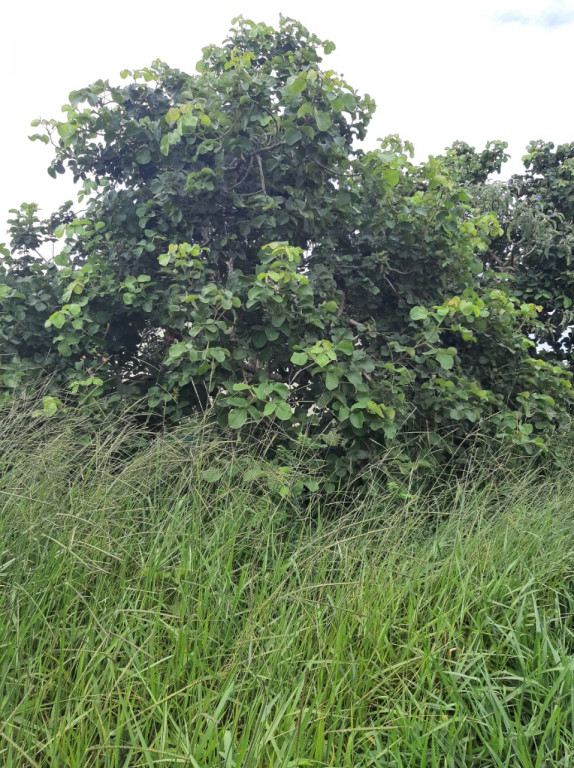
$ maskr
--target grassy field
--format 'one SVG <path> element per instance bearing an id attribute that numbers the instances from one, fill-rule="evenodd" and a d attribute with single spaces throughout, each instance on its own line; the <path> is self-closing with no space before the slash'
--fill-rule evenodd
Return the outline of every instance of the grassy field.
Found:
<path id="1" fill-rule="evenodd" d="M 125 450 L 131 431 L 119 424 L 113 432 L 83 443 L 78 420 L 50 421 L 39 430 L 27 412 L 5 414 L 6 435 L 0 453 L 0 764 L 11 767 L 219 766 L 226 768 L 321 766 L 378 767 L 572 768 L 574 761 L 574 482 L 568 472 L 542 478 L 529 471 L 502 476 L 485 468 L 481 482 L 461 483 L 427 497 L 414 494 L 404 498 L 375 489 L 352 502 L 352 489 L 328 504 L 298 502 L 288 493 L 276 494 L 282 470 L 259 456 L 249 460 L 250 471 L 233 472 L 241 460 L 235 447 L 219 442 L 196 427 L 191 437 L 159 438 L 131 457 Z"/>

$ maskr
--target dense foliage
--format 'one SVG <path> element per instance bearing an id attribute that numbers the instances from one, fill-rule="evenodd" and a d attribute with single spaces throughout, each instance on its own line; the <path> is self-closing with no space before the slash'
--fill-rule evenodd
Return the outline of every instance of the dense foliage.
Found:
<path id="1" fill-rule="evenodd" d="M 570 322 L 574 144 L 553 154 L 551 145 L 532 145 L 524 174 L 504 187 L 487 183 L 489 174 L 502 166 L 505 145 L 497 141 L 480 154 L 462 143 L 420 165 L 412 164 L 410 145 L 390 136 L 375 151 L 360 150 L 375 103 L 319 64 L 334 46 L 318 39 L 295 21 L 282 19 L 279 30 L 239 19 L 224 45 L 208 47 L 192 76 L 157 61 L 148 69 L 122 72 L 122 86 L 100 81 L 72 93 L 63 120 L 34 121 L 44 131 L 32 137 L 55 146 L 50 175 L 69 172 L 80 186 L 78 208 L 68 203 L 44 222 L 32 204 L 13 211 L 11 251 L 5 248 L 0 266 L 0 385 L 8 395 L 51 373 L 52 396 L 45 399 L 45 414 L 76 404 L 110 409 L 133 398 L 160 420 L 174 421 L 213 404 L 221 427 L 252 430 L 272 419 L 283 423 L 286 436 L 320 435 L 340 474 L 385 448 L 398 464 L 408 463 L 410 448 L 421 433 L 442 459 L 472 444 L 471 435 L 500 439 L 530 451 L 544 447 L 547 435 L 568 425 L 572 401 L 569 366 L 572 340 L 558 341 Z M 60 237 L 64 245 L 54 259 L 44 259 L 41 247 Z M 538 350 L 537 340 L 549 343 L 552 353 Z"/>

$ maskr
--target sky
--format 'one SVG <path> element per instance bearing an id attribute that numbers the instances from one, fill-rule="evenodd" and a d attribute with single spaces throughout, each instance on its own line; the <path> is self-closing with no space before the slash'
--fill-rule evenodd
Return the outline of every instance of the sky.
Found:
<path id="1" fill-rule="evenodd" d="M 374 4 L 307 0 L 221 0 L 200 3 L 196 0 L 163 2 L 112 0 L 84 3 L 73 0 L 29 0 L 25 2 L 6 1 L 0 11 L 0 58 L 4 93 L 0 115 L 0 160 L 4 181 L 0 186 L 0 242 L 5 240 L 7 211 L 25 202 L 37 202 L 45 216 L 67 199 L 75 199 L 75 188 L 66 176 L 51 179 L 45 171 L 52 157 L 49 146 L 28 140 L 33 118 L 60 118 L 69 93 L 100 78 L 119 83 L 121 69 L 148 66 L 156 57 L 191 74 L 201 55 L 202 47 L 223 42 L 236 15 L 277 26 L 280 13 L 300 21 L 321 38 L 332 40 L 337 48 L 322 64 L 340 73 L 361 93 L 369 93 L 378 105 L 370 130 L 366 148 L 375 148 L 378 139 L 395 132 L 414 143 L 417 161 L 441 152 L 457 139 L 482 149 L 492 139 L 507 140 L 512 159 L 502 170 L 504 179 L 521 169 L 521 158 L 530 139 L 543 139 L 557 144 L 574 141 L 574 102 L 571 82 L 574 45 L 574 0 L 380 0 Z"/>

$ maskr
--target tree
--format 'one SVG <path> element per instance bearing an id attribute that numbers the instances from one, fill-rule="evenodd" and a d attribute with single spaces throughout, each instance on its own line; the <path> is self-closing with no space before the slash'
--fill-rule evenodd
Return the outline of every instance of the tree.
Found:
<path id="1" fill-rule="evenodd" d="M 498 182 L 486 183 L 491 172 L 499 171 L 505 156 L 506 143 L 492 142 L 480 155 L 471 147 L 459 141 L 439 162 L 450 169 L 468 192 L 478 210 L 495 213 L 501 228 L 499 236 L 493 239 L 483 257 L 484 268 L 504 273 L 512 283 L 512 293 L 521 300 L 541 306 L 541 310 L 529 332 L 537 341 L 540 353 L 548 359 L 560 361 L 572 370 L 574 346 L 574 313 L 572 306 L 574 299 L 574 271 L 571 264 L 574 245 L 574 144 L 561 145 L 554 151 L 553 143 L 531 142 L 523 159 L 525 170 L 505 183 Z"/>
<path id="2" fill-rule="evenodd" d="M 334 49 L 293 20 L 281 19 L 279 30 L 239 18 L 225 44 L 206 48 L 193 76 L 156 61 L 150 68 L 123 72 L 124 86 L 101 81 L 71 94 L 64 120 L 34 121 L 45 131 L 32 137 L 55 146 L 50 175 L 69 172 L 80 186 L 77 211 L 65 206 L 47 222 L 39 222 L 31 206 L 13 214 L 12 254 L 5 252 L 1 276 L 1 383 L 10 392 L 49 372 L 55 392 L 66 391 L 65 402 L 112 408 L 124 400 L 145 398 L 147 409 L 170 421 L 213 404 L 221 426 L 239 430 L 278 420 L 287 435 L 320 435 L 340 475 L 390 446 L 398 463 L 407 463 L 413 433 L 423 433 L 447 455 L 460 451 L 474 431 L 531 449 L 543 447 L 545 436 L 567 422 L 571 399 L 569 375 L 564 367 L 540 358 L 524 329 L 539 328 L 537 305 L 514 295 L 504 273 L 484 269 L 483 257 L 503 233 L 495 216 L 474 201 L 467 184 L 485 182 L 481 167 L 499 161 L 498 145 L 471 168 L 472 152 L 414 166 L 410 145 L 390 136 L 375 152 L 358 149 L 374 110 L 373 100 L 360 95 L 332 71 L 320 69 L 321 55 Z M 65 243 L 54 261 L 45 262 L 36 252 L 53 234 Z"/>

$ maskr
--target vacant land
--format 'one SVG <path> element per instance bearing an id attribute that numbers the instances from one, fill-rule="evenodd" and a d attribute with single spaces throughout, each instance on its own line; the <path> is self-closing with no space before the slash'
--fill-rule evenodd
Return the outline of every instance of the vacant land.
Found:
<path id="1" fill-rule="evenodd" d="M 196 425 L 190 434 L 159 438 L 134 452 L 134 433 L 120 424 L 111 432 L 82 438 L 82 423 L 65 419 L 38 427 L 27 412 L 6 414 L 7 435 L 0 450 L 0 764 L 16 767 L 223 766 L 227 768 L 318 766 L 423 766 L 569 768 L 574 762 L 574 483 L 568 469 L 543 477 L 530 470 L 504 476 L 485 467 L 483 477 L 426 496 L 375 487 L 354 499 L 351 487 L 325 502 L 290 493 L 290 478 L 305 473 L 305 459 L 289 468 L 266 460 L 260 451 L 244 470 L 235 447 L 218 442 Z"/>

